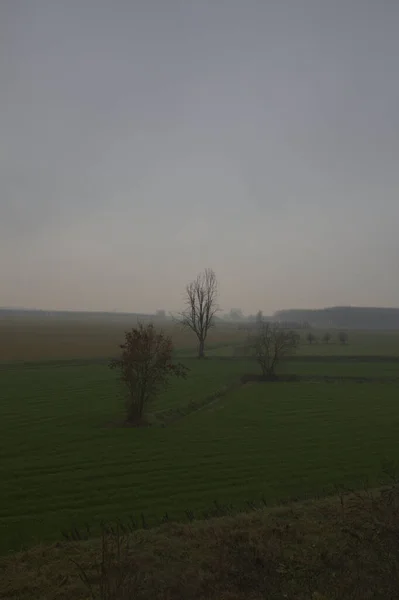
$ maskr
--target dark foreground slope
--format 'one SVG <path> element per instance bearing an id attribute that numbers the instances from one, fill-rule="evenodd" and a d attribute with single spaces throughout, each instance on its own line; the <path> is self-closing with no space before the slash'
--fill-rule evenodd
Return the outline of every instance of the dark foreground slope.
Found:
<path id="1" fill-rule="evenodd" d="M 342 495 L 337 498 L 287 506 L 183 525 L 167 524 L 156 530 L 137 532 L 129 537 L 116 533 L 105 533 L 102 539 L 89 542 L 67 543 L 39 547 L 0 560 L 0 597 L 4 599 L 34 600 L 39 599 L 58 600 L 94 598 L 101 600 L 154 599 L 243 599 L 348 600 L 387 600 L 399 597 L 399 493 L 395 486 L 383 492 Z"/>

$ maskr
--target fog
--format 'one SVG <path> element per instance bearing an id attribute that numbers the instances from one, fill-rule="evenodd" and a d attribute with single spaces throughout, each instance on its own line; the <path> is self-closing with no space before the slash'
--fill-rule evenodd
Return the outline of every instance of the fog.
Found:
<path id="1" fill-rule="evenodd" d="M 226 310 L 235 305 L 247 312 L 338 305 L 399 306 L 398 258 L 399 254 L 399 79 L 397 74 L 399 50 L 399 4 L 393 0 L 268 0 L 134 0 L 2 0 L 0 10 L 0 305 L 58 309 L 141 311 L 181 308 L 184 285 L 206 267 L 214 268 L 220 284 L 220 304 Z"/>

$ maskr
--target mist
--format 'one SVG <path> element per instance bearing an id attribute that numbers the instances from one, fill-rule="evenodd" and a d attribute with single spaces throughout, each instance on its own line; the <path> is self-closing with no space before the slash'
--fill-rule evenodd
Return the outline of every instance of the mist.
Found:
<path id="1" fill-rule="evenodd" d="M 240 1 L 199 2 L 150 0 L 132 2 L 93 0 L 5 0 L 0 7 L 0 241 L 0 305 L 52 309 L 152 312 L 160 308 L 181 309 L 185 284 L 206 267 L 214 268 L 219 282 L 221 308 L 240 307 L 248 314 L 260 309 L 269 314 L 279 309 L 333 306 L 399 306 L 399 281 L 397 276 L 399 204 L 399 81 L 397 75 L 399 3 L 366 0 Z"/>

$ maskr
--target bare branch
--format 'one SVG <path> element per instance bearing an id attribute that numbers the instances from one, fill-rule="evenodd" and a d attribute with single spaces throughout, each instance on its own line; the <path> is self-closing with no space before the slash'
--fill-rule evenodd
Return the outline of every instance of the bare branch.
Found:
<path id="1" fill-rule="evenodd" d="M 218 292 L 218 286 L 216 276 L 212 269 L 207 268 L 204 272 L 200 273 L 195 280 L 188 284 L 185 292 L 186 298 L 185 302 L 186 306 L 185 310 L 179 314 L 179 323 L 184 327 L 194 332 L 198 339 L 199 345 L 199 358 L 204 357 L 204 350 L 205 342 L 209 329 L 214 326 L 214 318 L 219 309 L 217 302 Z"/>
<path id="2" fill-rule="evenodd" d="M 263 322 L 259 321 L 256 334 L 250 336 L 250 345 L 255 355 L 256 360 L 261 367 L 262 373 L 265 377 L 274 377 L 276 368 L 280 361 L 294 352 L 298 346 L 299 340 L 299 336 L 293 331 L 288 331 L 284 329 L 277 323 Z"/>

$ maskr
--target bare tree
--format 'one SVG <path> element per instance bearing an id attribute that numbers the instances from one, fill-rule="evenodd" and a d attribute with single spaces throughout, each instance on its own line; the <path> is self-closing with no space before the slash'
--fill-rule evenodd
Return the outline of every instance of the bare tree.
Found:
<path id="1" fill-rule="evenodd" d="M 214 326 L 215 314 L 220 310 L 217 303 L 218 291 L 218 286 L 216 276 L 212 269 L 207 268 L 197 276 L 197 278 L 186 286 L 186 308 L 179 316 L 179 321 L 182 326 L 194 332 L 198 339 L 199 344 L 198 353 L 198 358 L 204 358 L 205 354 L 205 343 L 209 329 Z"/>
<path id="2" fill-rule="evenodd" d="M 340 331 L 338 335 L 338 338 L 341 344 L 345 344 L 348 343 L 348 334 L 344 331 Z"/>
<path id="3" fill-rule="evenodd" d="M 306 337 L 306 341 L 307 340 L 309 344 L 311 344 L 316 340 L 315 335 L 311 332 L 309 332 Z"/>
<path id="4" fill-rule="evenodd" d="M 328 332 L 327 332 L 323 335 L 323 339 L 322 337 L 324 343 L 328 344 L 330 342 L 331 338 L 331 334 Z"/>
<path id="5" fill-rule="evenodd" d="M 299 336 L 296 332 L 283 329 L 278 323 L 262 322 L 258 324 L 256 333 L 250 336 L 250 346 L 254 353 L 256 360 L 261 368 L 263 377 L 275 378 L 276 368 L 279 362 L 286 357 L 293 354 L 297 348 L 299 343 Z"/>

